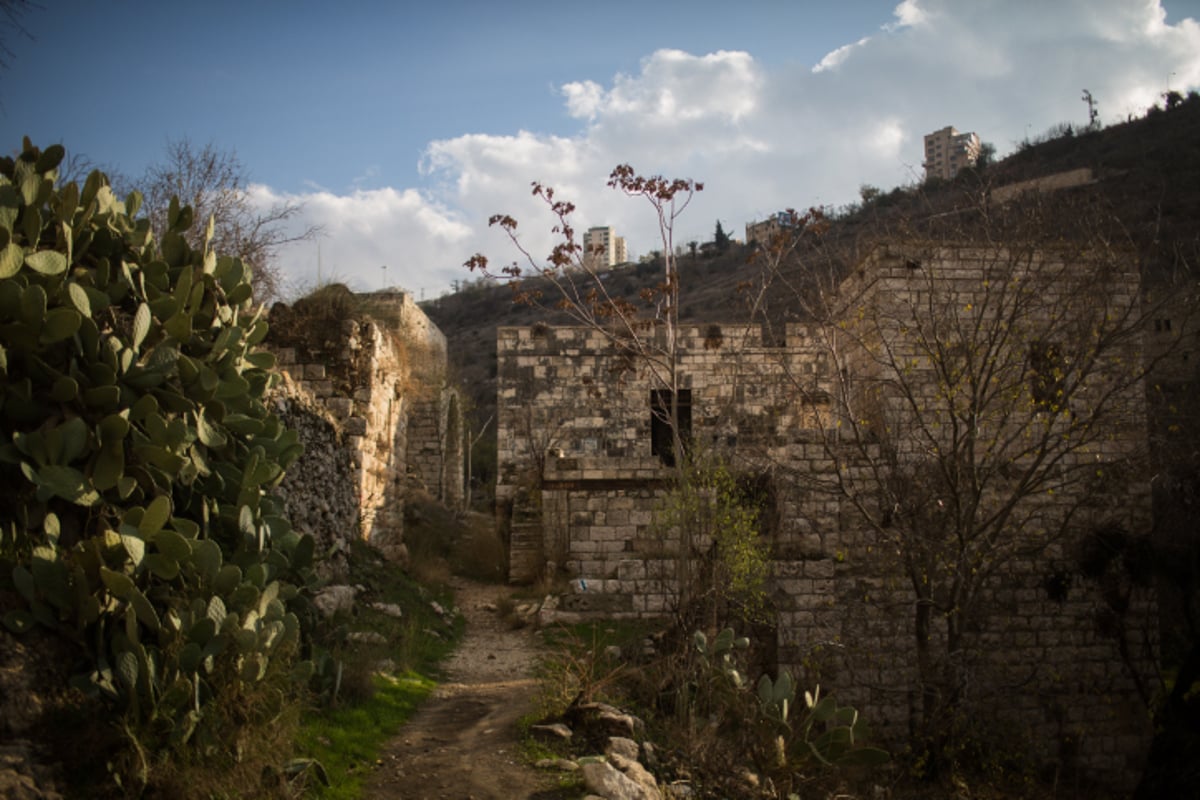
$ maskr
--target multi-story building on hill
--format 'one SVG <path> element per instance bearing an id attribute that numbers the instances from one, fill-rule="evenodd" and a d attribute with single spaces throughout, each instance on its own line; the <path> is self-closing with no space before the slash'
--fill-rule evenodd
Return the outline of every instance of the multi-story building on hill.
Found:
<path id="1" fill-rule="evenodd" d="M 980 152 L 980 139 L 975 132 L 959 133 L 952 125 L 924 136 L 924 165 L 926 178 L 952 179 L 963 168 L 974 164 Z"/>
<path id="2" fill-rule="evenodd" d="M 586 264 L 593 269 L 603 269 L 628 262 L 628 258 L 626 242 L 624 238 L 616 235 L 613 226 L 599 226 L 590 228 L 583 234 L 584 259 Z"/>
<path id="3" fill-rule="evenodd" d="M 772 237 L 792 225 L 792 215 L 785 211 L 780 211 L 763 220 L 747 223 L 745 227 L 746 233 L 746 243 L 751 246 L 756 245 L 765 246 L 771 241 Z"/>

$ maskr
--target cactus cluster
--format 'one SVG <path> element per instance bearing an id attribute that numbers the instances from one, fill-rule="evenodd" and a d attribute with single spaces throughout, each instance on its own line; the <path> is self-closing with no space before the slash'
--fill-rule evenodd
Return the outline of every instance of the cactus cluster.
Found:
<path id="1" fill-rule="evenodd" d="M 864 745 L 867 735 L 866 722 L 852 706 L 838 706 L 831 694 L 821 697 L 820 686 L 804 693 L 804 709 L 798 720 L 791 720 L 791 711 L 795 702 L 796 686 L 789 672 L 783 670 L 773 682 L 768 675 L 763 675 L 758 684 L 757 690 L 761 719 L 776 730 L 775 757 L 778 766 L 787 765 L 789 749 L 795 752 L 794 759 L 802 763 L 810 759 L 827 766 L 875 765 L 887 762 L 890 757 L 886 751 Z"/>
<path id="2" fill-rule="evenodd" d="M 176 744 L 203 739 L 206 709 L 211 700 L 273 675 L 306 669 L 295 663 L 301 623 L 290 607 L 312 574 L 313 540 L 292 531 L 271 489 L 302 450 L 295 437 L 263 403 L 273 364 L 271 354 L 254 351 L 268 327 L 252 303 L 251 271 L 239 260 L 189 246 L 184 235 L 193 222 L 191 209 L 172 202 L 165 234 L 157 241 L 146 218 L 137 218 L 140 196 L 118 201 L 102 173 L 93 171 L 83 186 L 58 184 L 57 168 L 65 152 L 57 145 L 38 150 L 26 139 L 20 157 L 0 160 L 0 493 L 0 565 L 13 590 L 0 608 L 4 625 L 17 633 L 39 624 L 78 642 L 92 668 L 75 683 L 109 700 L 128 725 Z"/>
<path id="3" fill-rule="evenodd" d="M 752 728 L 759 740 L 756 759 L 772 770 L 785 770 L 813 762 L 827 766 L 876 765 L 890 760 L 887 752 L 864 744 L 867 734 L 866 722 L 855 709 L 847 706 L 839 707 L 832 696 L 821 697 L 820 688 L 804 692 L 804 708 L 801 714 L 793 715 L 797 686 L 790 673 L 784 670 L 774 679 L 764 673 L 752 693 L 737 655 L 749 650 L 750 642 L 747 637 L 737 637 L 732 628 L 726 628 L 711 640 L 701 630 L 693 633 L 692 646 L 700 667 L 700 682 L 711 684 L 717 675 L 729 690 L 723 694 L 724 712 L 739 718 L 738 728 Z"/>

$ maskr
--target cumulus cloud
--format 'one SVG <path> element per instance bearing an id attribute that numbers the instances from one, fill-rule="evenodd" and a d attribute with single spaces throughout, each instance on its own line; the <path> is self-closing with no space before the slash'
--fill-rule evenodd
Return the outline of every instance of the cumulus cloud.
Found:
<path id="1" fill-rule="evenodd" d="M 563 111 L 579 128 L 571 135 L 469 133 L 430 143 L 422 161 L 422 188 L 353 192 L 343 197 L 323 190 L 304 195 L 306 219 L 325 225 L 325 263 L 354 274 L 363 263 L 361 284 L 375 285 L 379 264 L 389 264 L 388 281 L 435 290 L 467 276 L 458 265 L 477 250 L 503 261 L 514 252 L 485 222 L 491 213 L 509 213 L 521 220 L 521 240 L 535 255 L 550 251 L 550 222 L 529 190 L 531 181 L 543 181 L 577 203 L 576 226 L 615 225 L 636 254 L 661 247 L 649 209 L 604 187 L 609 169 L 626 161 L 642 172 L 694 178 L 707 184 L 677 228 L 677 241 L 710 239 L 717 219 L 730 231 L 781 208 L 855 201 L 862 183 L 888 188 L 921 179 L 922 135 L 948 125 L 975 131 L 1004 155 L 1023 138 L 1060 122 L 1087 123 L 1087 107 L 1079 98 L 1086 87 L 1098 101 L 1102 122 L 1111 123 L 1142 112 L 1169 86 L 1180 91 L 1200 86 L 1200 25 L 1189 18 L 1170 25 L 1156 0 L 1062 0 L 1058 2 L 962 3 L 955 0 L 904 0 L 880 29 L 832 50 L 814 65 L 766 66 L 748 52 L 720 51 L 703 55 L 664 49 L 646 56 L 635 75 L 581 76 L 560 88 Z"/>
<path id="2" fill-rule="evenodd" d="M 333 281 L 346 283 L 356 290 L 376 290 L 385 284 L 418 287 L 440 268 L 449 269 L 457 265 L 446 261 L 446 252 L 455 252 L 473 236 L 473 227 L 465 222 L 461 214 L 435 202 L 416 189 L 393 189 L 357 190 L 343 195 L 324 190 L 292 195 L 279 194 L 263 186 L 251 187 L 251 198 L 263 209 L 287 201 L 303 206 L 299 218 L 293 221 L 296 231 L 312 225 L 321 227 L 317 240 L 291 243 L 280 254 L 279 261 L 284 271 L 285 290 L 296 295 L 321 283 Z"/>

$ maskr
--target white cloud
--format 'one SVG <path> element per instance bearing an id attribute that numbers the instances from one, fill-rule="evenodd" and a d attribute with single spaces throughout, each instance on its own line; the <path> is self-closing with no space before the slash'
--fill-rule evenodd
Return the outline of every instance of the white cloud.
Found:
<path id="1" fill-rule="evenodd" d="M 250 195 L 263 207 L 289 201 L 303 204 L 299 219 L 293 220 L 296 231 L 315 224 L 322 228 L 317 240 L 286 245 L 279 258 L 286 287 L 292 293 L 310 288 L 320 282 L 339 281 L 357 290 L 374 290 L 384 285 L 402 285 L 415 290 L 448 284 L 455 274 L 458 263 L 447 263 L 443 255 L 471 239 L 473 230 L 458 213 L 431 201 L 416 189 L 395 189 L 357 190 L 347 194 L 319 191 L 296 195 L 281 195 L 261 186 L 253 186 Z"/>
<path id="2" fill-rule="evenodd" d="M 512 246 L 485 224 L 490 213 L 508 213 L 521 220 L 522 242 L 537 256 L 550 251 L 552 222 L 529 190 L 531 181 L 544 181 L 578 204 L 575 225 L 613 224 L 638 254 L 658 247 L 654 222 L 645 205 L 604 187 L 608 171 L 626 161 L 642 172 L 701 179 L 707 185 L 679 224 L 677 241 L 710 238 L 716 220 L 738 234 L 744 224 L 781 208 L 852 202 L 864 182 L 886 188 L 921 178 L 922 135 L 947 125 L 974 131 L 1004 154 L 1026 135 L 1063 121 L 1087 122 L 1087 109 L 1080 97 L 1085 87 L 1096 97 L 1103 122 L 1116 122 L 1156 101 L 1168 84 L 1179 91 L 1200 86 L 1200 26 L 1190 18 L 1169 26 L 1157 1 L 1077 0 L 960 3 L 956 0 L 905 0 L 896 6 L 892 21 L 872 35 L 832 50 L 816 67 L 763 65 L 751 53 L 726 51 L 698 55 L 665 49 L 645 57 L 637 74 L 581 77 L 560 87 L 565 113 L 580 126 L 572 136 L 553 136 L 522 130 L 510 135 L 471 133 L 430 143 L 422 162 L 424 189 L 358 191 L 342 196 L 324 190 L 305 195 L 307 218 L 325 225 L 324 262 L 370 287 L 379 284 L 378 265 L 389 264 L 388 281 L 431 290 L 469 276 L 458 265 L 477 250 L 501 261 L 513 258 Z M 314 272 L 316 246 L 311 245 L 308 272 Z"/>
<path id="3" fill-rule="evenodd" d="M 871 41 L 870 37 L 865 37 L 854 43 L 842 46 L 826 54 L 812 69 L 813 73 L 818 73 L 835 68 L 852 54 L 854 50 L 865 46 Z"/>
<path id="4" fill-rule="evenodd" d="M 918 0 L 903 0 L 894 10 L 895 22 L 885 26 L 886 30 L 893 31 L 899 28 L 919 26 L 926 23 L 928 18 L 927 12 L 919 5 Z"/>
<path id="5" fill-rule="evenodd" d="M 567 100 L 567 108 L 571 116 L 584 119 L 593 119 L 604 100 L 604 89 L 597 83 L 590 80 L 579 82 L 572 82 L 562 86 L 562 91 Z"/>

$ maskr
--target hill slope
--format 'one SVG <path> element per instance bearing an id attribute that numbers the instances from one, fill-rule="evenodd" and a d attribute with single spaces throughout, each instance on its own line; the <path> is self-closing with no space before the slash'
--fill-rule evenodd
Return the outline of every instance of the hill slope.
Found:
<path id="1" fill-rule="evenodd" d="M 1167 275 L 1196 262 L 1200 249 L 1200 98 L 1194 95 L 1170 111 L 1153 110 L 1145 117 L 1097 131 L 1066 135 L 1027 147 L 984 169 L 964 171 L 953 181 L 897 188 L 829 216 L 829 227 L 783 266 L 788 277 L 805 281 L 818 271 L 832 278 L 857 262 L 874 243 L 885 239 L 970 238 L 987 228 L 994 236 L 995 225 L 1007 235 L 1049 240 L 1104 238 L 1107 244 L 1132 249 L 1148 277 Z M 423 304 L 423 308 L 447 336 L 452 364 L 472 406 L 475 432 L 494 414 L 496 381 L 496 326 L 565 322 L 564 318 L 542 309 L 513 303 L 509 287 L 476 282 L 462 291 Z M 680 259 L 681 319 L 686 322 L 744 322 L 745 312 L 737 301 L 740 286 L 754 283 L 762 270 L 749 247 L 735 246 L 720 256 L 686 255 Z M 984 198 L 998 196 L 997 189 L 1075 170 L 1091 170 L 1088 183 L 1050 193 L 1034 193 L 1002 207 Z M 605 281 L 610 293 L 636 303 L 639 291 L 661 281 L 661 263 L 617 267 Z M 492 477 L 490 458 L 494 458 L 494 426 L 480 439 L 473 472 L 484 486 Z M 797 309 L 784 307 L 769 310 L 776 320 L 797 316 Z M 510 254 L 489 254 L 503 262 Z"/>

